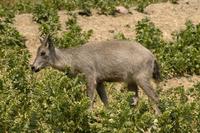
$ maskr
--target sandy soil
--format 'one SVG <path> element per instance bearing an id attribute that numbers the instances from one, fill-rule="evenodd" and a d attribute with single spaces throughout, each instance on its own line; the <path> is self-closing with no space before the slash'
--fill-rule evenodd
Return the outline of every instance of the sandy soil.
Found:
<path id="1" fill-rule="evenodd" d="M 180 0 L 178 4 L 165 3 L 165 4 L 162 3 L 149 5 L 145 10 L 145 11 L 150 19 L 163 33 L 165 39 L 171 39 L 171 33 L 174 31 L 178 31 L 181 29 L 185 28 L 185 25 L 184 25 L 187 20 L 191 20 L 194 24 L 200 23 L 200 0 Z"/>
<path id="2" fill-rule="evenodd" d="M 130 9 L 133 14 L 122 15 L 118 15 L 115 17 L 111 16 L 99 15 L 94 11 L 92 16 L 88 17 L 82 16 L 78 16 L 78 21 L 79 25 L 84 29 L 82 30 L 88 30 L 93 29 L 93 34 L 89 41 L 95 41 L 108 40 L 113 39 L 114 35 L 120 32 L 124 34 L 127 38 L 132 38 L 134 39 L 136 35 L 135 30 L 135 26 L 140 19 L 147 17 L 163 32 L 164 40 L 171 40 L 172 38 L 171 33 L 175 31 L 179 31 L 185 27 L 185 22 L 190 19 L 194 24 L 200 23 L 200 0 L 179 0 L 179 4 L 163 3 L 153 4 L 148 6 L 145 10 L 145 14 L 135 11 L 134 8 Z M 16 16 L 14 25 L 17 29 L 27 40 L 26 44 L 32 56 L 30 62 L 32 62 L 37 50 L 37 48 L 39 45 L 39 36 L 40 34 L 39 29 L 39 25 L 35 23 L 32 19 L 32 14 L 22 14 Z M 200 76 L 189 76 L 191 77 L 172 78 L 174 79 L 167 80 L 161 83 L 164 88 L 168 88 L 172 87 L 183 86 L 187 88 L 192 86 L 195 82 L 200 81 Z M 60 11 L 59 13 L 62 29 L 65 29 L 65 23 L 68 19 L 68 16 L 65 11 Z"/>
<path id="3" fill-rule="evenodd" d="M 32 20 L 32 15 L 30 14 L 20 14 L 22 15 L 17 15 L 15 18 L 15 22 L 14 24 L 18 31 L 25 37 L 27 41 L 26 40 L 26 45 L 32 56 L 30 62 L 32 62 L 35 56 L 37 51 L 37 47 L 38 47 L 40 43 L 39 38 L 40 33 L 39 32 L 39 25 Z"/>

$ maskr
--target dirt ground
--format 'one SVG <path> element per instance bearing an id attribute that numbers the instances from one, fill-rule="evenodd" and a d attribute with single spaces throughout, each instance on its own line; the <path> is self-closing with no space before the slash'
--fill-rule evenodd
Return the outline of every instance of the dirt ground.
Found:
<path id="1" fill-rule="evenodd" d="M 92 16 L 88 17 L 82 16 L 78 16 L 78 21 L 79 25 L 84 29 L 82 30 L 88 30 L 93 29 L 93 34 L 89 41 L 96 41 L 109 40 L 113 39 L 114 35 L 120 32 L 124 34 L 127 38 L 132 38 L 134 39 L 136 35 L 135 30 L 135 26 L 139 20 L 143 19 L 143 18 L 147 17 L 163 32 L 164 40 L 172 40 L 171 32 L 178 31 L 184 29 L 185 25 L 184 25 L 187 20 L 191 20 L 194 24 L 200 23 L 200 0 L 179 0 L 178 4 L 164 3 L 152 4 L 145 8 L 145 13 L 140 13 L 132 8 L 129 10 L 133 13 L 131 14 L 122 15 L 120 14 L 115 17 L 111 16 L 99 15 L 94 11 Z M 15 17 L 15 22 L 14 24 L 18 31 L 27 39 L 26 44 L 32 56 L 30 62 L 32 62 L 37 50 L 37 48 L 39 45 L 39 25 L 32 20 L 32 14 L 20 14 Z M 187 77 L 183 77 L 170 79 L 162 82 L 161 85 L 165 88 L 175 87 L 179 86 L 183 86 L 187 88 L 192 86 L 195 82 L 200 81 L 200 76 L 191 76 Z M 66 20 L 67 22 L 68 16 L 65 11 L 60 11 L 59 13 L 62 29 L 64 29 Z"/>

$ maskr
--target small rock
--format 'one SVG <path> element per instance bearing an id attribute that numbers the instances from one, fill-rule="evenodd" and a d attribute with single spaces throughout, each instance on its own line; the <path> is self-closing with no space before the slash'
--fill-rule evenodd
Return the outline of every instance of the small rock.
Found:
<path id="1" fill-rule="evenodd" d="M 123 6 L 117 6 L 116 8 L 116 12 L 123 14 L 128 14 L 129 13 L 128 9 Z"/>

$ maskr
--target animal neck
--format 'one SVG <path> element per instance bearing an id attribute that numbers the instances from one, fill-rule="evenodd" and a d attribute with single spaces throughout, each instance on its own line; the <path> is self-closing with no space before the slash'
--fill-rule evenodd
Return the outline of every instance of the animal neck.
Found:
<path id="1" fill-rule="evenodd" d="M 69 50 L 71 49 L 61 49 L 55 48 L 55 53 L 53 57 L 53 59 L 50 64 L 51 64 L 52 67 L 56 69 L 61 71 L 65 71 L 67 68 L 72 67 L 72 56 L 73 56 L 71 51 Z"/>

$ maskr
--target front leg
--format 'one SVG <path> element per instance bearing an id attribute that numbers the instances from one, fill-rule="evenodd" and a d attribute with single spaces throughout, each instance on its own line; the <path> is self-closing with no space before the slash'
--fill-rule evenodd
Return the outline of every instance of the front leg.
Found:
<path id="1" fill-rule="evenodd" d="M 97 82 L 96 84 L 96 79 L 95 78 L 91 76 L 92 77 L 88 77 L 87 80 L 87 94 L 90 99 L 90 107 L 88 108 L 92 109 L 93 107 L 94 102 L 95 98 L 95 91 L 97 84 L 96 86 Z"/>
<path id="2" fill-rule="evenodd" d="M 130 83 L 128 83 L 128 90 L 134 92 L 135 93 L 131 100 L 130 106 L 131 105 L 132 106 L 136 106 L 138 102 L 138 87 L 136 83 L 132 82 Z"/>

